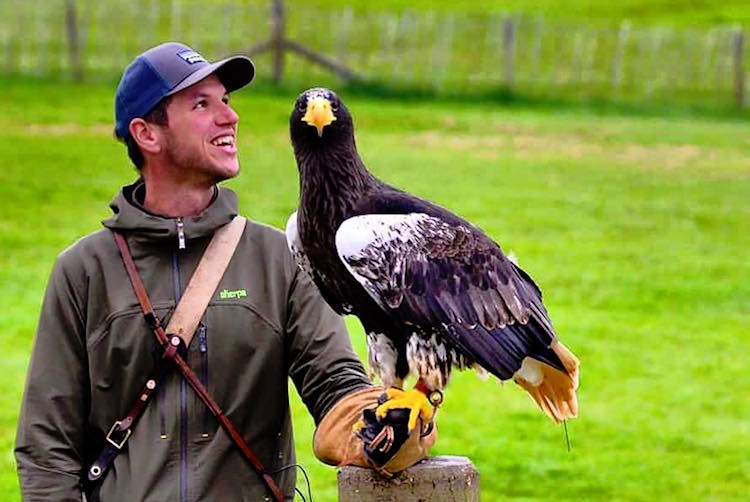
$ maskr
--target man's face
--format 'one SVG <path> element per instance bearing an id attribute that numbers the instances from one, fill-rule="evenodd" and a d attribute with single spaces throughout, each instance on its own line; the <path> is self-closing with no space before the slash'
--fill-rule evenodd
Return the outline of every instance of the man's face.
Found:
<path id="1" fill-rule="evenodd" d="M 229 97 L 223 85 L 214 74 L 198 83 L 173 95 L 167 107 L 168 126 L 164 127 L 165 147 L 165 154 L 171 165 L 185 178 L 192 178 L 199 183 L 213 184 L 235 176 L 240 172 L 235 141 L 239 116 L 229 105 Z"/>

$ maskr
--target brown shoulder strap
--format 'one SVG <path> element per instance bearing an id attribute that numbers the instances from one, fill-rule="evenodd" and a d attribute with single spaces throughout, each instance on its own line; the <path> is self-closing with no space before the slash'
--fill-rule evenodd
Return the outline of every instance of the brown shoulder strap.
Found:
<path id="1" fill-rule="evenodd" d="M 209 393 L 205 387 L 179 354 L 175 354 L 172 360 L 186 380 L 217 419 L 222 427 L 252 467 L 262 478 L 267 487 L 278 502 L 283 502 L 283 494 L 275 481 L 249 447 L 235 427 Z M 126 239 L 122 234 L 113 231 L 115 239 L 121 254 L 123 262 L 145 317 L 152 329 L 159 343 L 166 349 L 171 345 L 179 345 L 181 341 L 177 336 L 168 337 L 155 314 L 128 247 Z M 120 436 L 125 438 L 116 446 L 119 451 L 131 433 L 135 423 L 128 421 L 128 429 L 123 428 L 116 423 L 113 427 Z M 209 298 L 215 289 L 215 285 L 209 294 Z M 244 228 L 244 219 L 240 228 Z M 182 329 L 188 329 L 186 323 Z"/>
<path id="2" fill-rule="evenodd" d="M 172 315 L 165 331 L 169 334 L 175 334 L 181 337 L 187 347 L 197 329 L 201 319 L 220 281 L 244 231 L 246 219 L 238 215 L 230 222 L 217 230 L 205 251 L 184 292 L 180 301 Z"/>

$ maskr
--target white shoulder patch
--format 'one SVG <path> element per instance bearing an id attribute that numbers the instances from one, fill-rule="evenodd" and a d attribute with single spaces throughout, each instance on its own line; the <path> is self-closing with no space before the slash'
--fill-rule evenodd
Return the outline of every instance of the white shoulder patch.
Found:
<path id="1" fill-rule="evenodd" d="M 288 247 L 298 267 L 303 271 L 307 273 L 312 277 L 312 272 L 309 260 L 304 252 L 297 228 L 297 213 L 296 211 L 292 213 L 287 222 L 285 232 Z"/>
<path id="2" fill-rule="evenodd" d="M 424 213 L 411 213 L 409 214 L 372 214 L 353 217 L 344 221 L 337 231 L 335 241 L 338 254 L 343 259 L 360 257 L 366 249 L 373 246 L 380 246 L 386 243 L 396 241 L 404 243 L 416 240 L 423 241 L 418 231 L 420 224 L 434 218 Z"/>
<path id="3" fill-rule="evenodd" d="M 290 215 L 286 224 L 285 231 L 288 246 L 291 252 L 294 253 L 294 248 L 300 245 L 299 237 L 297 229 L 297 210 Z"/>
<path id="4" fill-rule="evenodd" d="M 438 219 L 423 213 L 412 213 L 408 214 L 372 214 L 353 217 L 343 221 L 336 233 L 335 240 L 337 252 L 345 267 L 383 309 L 394 308 L 400 303 L 400 294 L 394 297 L 388 297 L 386 291 L 398 290 L 398 278 L 403 276 L 407 259 L 420 253 L 425 241 L 425 226 L 439 226 L 442 222 Z"/>

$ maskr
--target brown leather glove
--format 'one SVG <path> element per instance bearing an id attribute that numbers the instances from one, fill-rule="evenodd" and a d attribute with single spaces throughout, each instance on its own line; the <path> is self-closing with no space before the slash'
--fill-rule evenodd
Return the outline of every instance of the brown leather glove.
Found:
<path id="1" fill-rule="evenodd" d="M 341 399 L 331 408 L 317 427 L 314 437 L 314 453 L 322 461 L 331 465 L 353 465 L 375 469 L 385 476 L 390 477 L 425 458 L 428 450 L 434 443 L 437 437 L 436 427 L 432 424 L 424 424 L 419 418 L 417 426 L 399 449 L 387 457 L 383 465 L 378 465 L 365 454 L 363 440 L 360 431 L 353 430 L 355 424 L 363 424 L 371 433 L 373 424 L 369 423 L 374 418 L 374 410 L 378 404 L 378 400 L 385 390 L 381 387 L 371 387 L 350 394 Z M 364 410 L 369 410 L 362 423 Z"/>

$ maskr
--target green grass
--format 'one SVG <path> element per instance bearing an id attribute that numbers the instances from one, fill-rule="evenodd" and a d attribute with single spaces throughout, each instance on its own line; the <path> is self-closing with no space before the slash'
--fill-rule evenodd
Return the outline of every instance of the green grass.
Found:
<path id="1" fill-rule="evenodd" d="M 583 108 L 506 107 L 491 103 L 378 100 L 359 95 L 346 98 L 358 126 L 358 144 L 365 162 L 383 179 L 445 205 L 475 222 L 519 258 L 522 265 L 538 280 L 560 335 L 582 360 L 581 417 L 569 424 L 573 452 L 567 453 L 562 429 L 551 424 L 517 386 L 483 382 L 471 373 L 458 375 L 449 388 L 439 418 L 440 438 L 432 453 L 468 455 L 480 471 L 483 500 L 680 500 L 745 501 L 750 480 L 750 385 L 748 381 L 750 342 L 750 124 L 747 120 L 689 115 L 623 114 Z M 11 446 L 31 343 L 46 279 L 57 252 L 98 226 L 116 189 L 135 178 L 122 146 L 111 139 L 113 87 L 0 79 L 0 154 L 5 180 L 0 186 L 0 334 L 0 453 L 0 500 L 19 499 Z M 242 118 L 239 142 L 244 172 L 229 185 L 238 192 L 243 214 L 281 227 L 297 204 L 297 174 L 287 134 L 287 118 L 295 96 L 251 90 L 238 92 L 233 101 Z M 311 475 L 316 501 L 335 501 L 335 469 L 320 465 L 311 455 L 312 422 L 297 399 L 293 410 L 299 458 Z M 356 319 L 348 320 L 356 348 L 363 354 L 363 335 Z"/>

